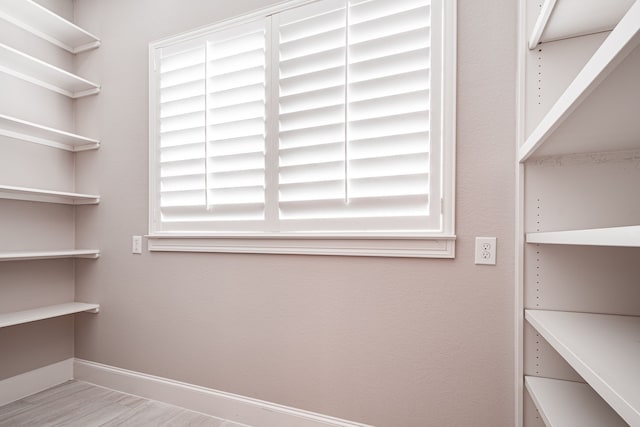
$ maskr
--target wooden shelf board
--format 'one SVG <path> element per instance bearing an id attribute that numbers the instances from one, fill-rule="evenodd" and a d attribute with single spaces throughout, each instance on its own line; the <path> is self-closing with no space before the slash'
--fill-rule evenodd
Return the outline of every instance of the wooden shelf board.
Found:
<path id="1" fill-rule="evenodd" d="M 97 37 L 35 2 L 31 0 L 0 0 L 0 17 L 38 36 L 74 54 L 91 49 L 96 48 L 100 45 L 100 41 Z"/>
<path id="2" fill-rule="evenodd" d="M 100 198 L 98 195 L 94 195 L 66 192 L 12 186 L 0 185 L 0 199 L 6 199 L 52 203 L 76 205 L 95 204 L 99 203 Z"/>
<path id="3" fill-rule="evenodd" d="M 547 427 L 624 427 L 628 426 L 594 390 L 587 384 L 575 382 L 528 376 L 525 379 L 525 385 Z"/>
<path id="4" fill-rule="evenodd" d="M 640 362 L 640 317 L 534 310 L 525 310 L 525 318 L 545 339 L 626 422 L 632 425 L 640 425 Z"/>
<path id="5" fill-rule="evenodd" d="M 526 238 L 526 243 L 575 245 L 598 246 L 640 247 L 640 226 L 625 226 L 623 227 L 618 227 L 591 229 L 563 231 L 527 233 Z"/>
<path id="6" fill-rule="evenodd" d="M 635 0 L 619 0 L 613 1 L 591 0 L 545 0 L 541 8 L 529 41 L 529 48 L 533 49 L 540 43 L 558 40 L 612 30 L 632 5 Z"/>
<path id="7" fill-rule="evenodd" d="M 0 71 L 72 98 L 78 98 L 99 93 L 101 87 L 96 84 L 43 61 L 12 48 L 4 44 L 0 43 Z"/>
<path id="8" fill-rule="evenodd" d="M 640 122 L 637 118 L 638 97 L 640 96 L 640 79 L 636 78 L 640 70 L 640 21 L 640 0 L 636 2 L 609 35 L 561 96 L 530 134 L 519 150 L 519 158 L 522 163 L 530 158 L 561 154 L 613 151 L 640 148 Z"/>
<path id="9" fill-rule="evenodd" d="M 62 316 L 83 312 L 88 312 L 97 313 L 99 310 L 99 304 L 92 304 L 77 302 L 66 303 L 48 306 L 8 313 L 0 313 L 0 328 L 12 326 Z"/>
<path id="10" fill-rule="evenodd" d="M 96 149 L 100 147 L 100 142 L 94 139 L 37 124 L 16 118 L 0 114 L 0 135 L 62 149 L 75 152 Z"/>
<path id="11" fill-rule="evenodd" d="M 100 251 L 96 249 L 72 249 L 68 250 L 60 250 L 38 251 L 24 251 L 4 252 L 0 252 L 0 261 L 10 261 L 31 260 L 50 259 L 73 258 L 79 258 L 96 259 L 100 256 Z"/>

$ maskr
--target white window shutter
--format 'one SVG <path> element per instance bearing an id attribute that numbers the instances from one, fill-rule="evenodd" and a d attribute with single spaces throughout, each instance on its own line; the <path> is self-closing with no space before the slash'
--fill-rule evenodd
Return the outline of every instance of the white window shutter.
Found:
<path id="1" fill-rule="evenodd" d="M 279 121 L 279 211 L 282 219 L 304 218 L 306 212 L 312 212 L 317 216 L 343 205 L 346 197 L 345 121 L 346 33 L 346 10 L 344 0 L 321 2 L 284 12 L 279 16 L 277 33 L 279 58 L 277 78 L 279 83 L 278 105 Z"/>
<path id="2" fill-rule="evenodd" d="M 265 134 L 266 32 L 264 19 L 223 31 L 216 32 L 205 37 L 162 49 L 159 59 L 159 125 L 160 155 L 159 198 L 160 222 L 165 230 L 199 230 L 261 228 L 261 224 L 247 225 L 248 221 L 260 221 L 264 218 L 265 204 Z"/>
<path id="3" fill-rule="evenodd" d="M 177 222 L 187 220 L 194 208 L 204 205 L 204 183 L 205 169 L 204 164 L 205 142 L 205 68 L 206 48 L 203 43 L 190 43 L 163 49 L 159 59 L 159 109 L 160 203 L 160 210 L 163 222 Z"/>
<path id="4" fill-rule="evenodd" d="M 429 89 L 431 64 L 430 57 L 430 0 L 361 0 L 352 2 L 349 10 L 348 131 L 348 182 L 350 215 L 363 217 L 396 218 L 394 224 L 399 227 L 411 227 L 430 216 L 430 102 Z"/>
<path id="5" fill-rule="evenodd" d="M 430 0 L 367 0 L 353 1 L 337 0 L 299 8 L 280 14 L 277 32 L 279 57 L 278 72 L 280 88 L 278 102 L 280 118 L 279 147 L 279 206 L 283 229 L 293 231 L 338 230 L 423 230 L 440 228 L 439 177 L 431 177 L 430 96 L 431 58 L 430 49 Z M 435 192 L 436 200 L 429 199 Z"/>
<path id="6" fill-rule="evenodd" d="M 265 125 L 266 45 L 264 20 L 215 34 L 208 42 L 207 89 L 207 150 L 208 182 L 207 207 L 215 220 L 260 220 L 264 218 L 265 202 Z"/>
<path id="7" fill-rule="evenodd" d="M 237 20 L 173 38 L 155 48 L 152 101 L 151 230 L 159 235 L 290 236 L 432 236 L 452 231 L 453 140 L 444 146 L 444 128 L 451 132 L 451 110 L 443 108 L 444 64 L 441 2 L 433 0 L 322 0 L 300 5 L 296 3 L 265 15 L 254 15 L 240 24 Z M 456 96 L 450 96 L 446 106 L 452 105 Z"/>

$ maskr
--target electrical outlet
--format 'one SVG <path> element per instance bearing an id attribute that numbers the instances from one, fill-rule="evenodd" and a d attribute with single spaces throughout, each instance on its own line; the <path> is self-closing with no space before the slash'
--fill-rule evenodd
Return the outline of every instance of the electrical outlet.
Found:
<path id="1" fill-rule="evenodd" d="M 142 252 L 142 236 L 132 236 L 132 253 L 135 254 L 141 254 Z"/>
<path id="2" fill-rule="evenodd" d="M 484 265 L 496 265 L 496 251 L 497 239 L 494 237 L 476 237 L 475 252 L 475 264 Z"/>

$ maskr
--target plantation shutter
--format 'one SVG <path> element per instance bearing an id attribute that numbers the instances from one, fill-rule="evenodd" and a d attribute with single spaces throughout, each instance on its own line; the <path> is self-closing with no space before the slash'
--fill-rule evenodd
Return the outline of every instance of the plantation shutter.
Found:
<path id="1" fill-rule="evenodd" d="M 223 31 L 219 31 L 198 39 L 163 48 L 159 56 L 159 164 L 160 223 L 163 230 L 262 230 L 265 210 L 265 142 L 266 32 L 264 19 Z"/>
<path id="2" fill-rule="evenodd" d="M 343 231 L 437 229 L 440 223 L 440 182 L 439 175 L 440 147 L 431 140 L 431 103 L 430 0 L 339 0 L 322 2 L 281 13 L 277 21 L 278 78 L 279 150 L 279 207 L 282 229 L 296 231 L 325 229 Z"/>
<path id="3" fill-rule="evenodd" d="M 431 15 L 440 16 L 439 3 L 428 0 L 320 0 L 284 9 L 240 24 L 234 22 L 184 36 L 161 45 L 154 50 L 152 84 L 152 122 L 151 229 L 157 234 L 300 235 L 345 235 L 352 234 L 401 235 L 441 233 L 449 210 L 443 202 L 443 188 L 450 189 L 452 178 L 443 179 L 442 23 Z"/>
<path id="4" fill-rule="evenodd" d="M 346 29 L 346 12 L 344 0 L 322 2 L 284 12 L 278 17 L 279 59 L 278 70 L 279 92 L 279 208 L 282 219 L 298 218 L 309 212 L 320 213 L 343 206 L 346 195 L 345 123 Z"/>

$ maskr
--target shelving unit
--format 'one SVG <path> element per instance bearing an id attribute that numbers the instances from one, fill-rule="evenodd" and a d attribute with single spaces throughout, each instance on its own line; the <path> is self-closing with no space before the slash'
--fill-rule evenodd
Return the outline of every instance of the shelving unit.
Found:
<path id="1" fill-rule="evenodd" d="M 526 319 L 553 347 L 625 421 L 632 425 L 640 425 L 640 317 L 581 313 L 559 312 L 535 310 L 526 310 Z"/>
<path id="2" fill-rule="evenodd" d="M 0 42 L 0 71 L 13 76 L 56 92 L 71 98 L 78 98 L 96 94 L 100 92 L 100 86 L 83 78 L 19 51 Z"/>
<path id="3" fill-rule="evenodd" d="M 4 19 L 17 26 L 22 28 L 43 39 L 74 54 L 99 47 L 101 42 L 97 37 L 31 0 L 0 0 L 0 18 Z"/>
<path id="4" fill-rule="evenodd" d="M 25 201 L 31 201 L 75 205 L 99 204 L 100 199 L 99 195 L 94 195 L 68 192 L 64 192 L 31 188 L 0 185 L 0 199 L 9 199 Z"/>
<path id="5" fill-rule="evenodd" d="M 640 227 L 637 214 L 640 210 L 640 168 L 640 119 L 640 0 L 601 1 L 597 0 L 543 0 L 521 0 L 520 73 L 520 99 L 518 147 L 519 241 L 521 251 L 518 262 L 517 347 L 517 425 L 521 427 L 613 426 L 640 425 L 640 287 L 637 281 L 637 267 L 640 263 Z"/>
<path id="6" fill-rule="evenodd" d="M 96 249 L 66 249 L 64 250 L 36 251 L 24 251 L 0 252 L 0 261 L 10 261 L 33 260 L 52 259 L 75 258 L 96 259 L 100 256 L 100 251 Z"/>
<path id="7" fill-rule="evenodd" d="M 528 233 L 526 236 L 526 243 L 569 245 L 608 246 L 621 247 L 640 247 L 640 226 L 626 226 L 622 227 L 617 227 L 593 229 L 575 230 L 551 232 L 546 232 Z"/>
<path id="8" fill-rule="evenodd" d="M 598 0 L 545 0 L 541 8 L 529 41 L 529 49 L 533 49 L 540 43 L 554 41 L 612 30 L 625 14 L 635 0 L 604 1 Z"/>
<path id="9" fill-rule="evenodd" d="M 7 313 L 0 313 L 0 328 L 8 327 L 62 316 L 84 312 L 98 313 L 100 308 L 99 304 L 93 304 L 78 302 L 67 303 L 54 305 Z"/>
<path id="10" fill-rule="evenodd" d="M 55 293 L 48 304 L 67 300 L 75 293 L 76 285 L 73 269 L 77 259 L 96 260 L 100 255 L 99 249 L 74 249 L 75 215 L 72 208 L 53 206 L 49 204 L 78 205 L 92 205 L 101 202 L 98 195 L 37 188 L 51 186 L 51 182 L 74 182 L 75 164 L 85 157 L 58 151 L 78 152 L 100 148 L 100 140 L 44 125 L 44 117 L 48 122 L 73 123 L 75 106 L 83 107 L 75 99 L 100 93 L 100 85 L 38 58 L 49 57 L 68 59 L 70 55 L 57 47 L 75 54 L 100 47 L 100 39 L 32 0 L 0 0 L 0 34 L 6 35 L 0 41 L 0 79 L 5 86 L 16 83 L 14 77 L 48 90 L 27 90 L 13 98 L 6 98 L 0 116 L 0 156 L 6 163 L 13 162 L 28 169 L 11 175 L 13 168 L 4 171 L 3 182 L 11 185 L 0 185 L 0 203 L 3 216 L 0 231 L 16 230 L 0 238 L 0 297 L 6 310 L 15 311 L 0 313 L 0 328 L 24 324 L 83 312 L 98 313 L 100 306 L 92 303 L 70 302 L 23 310 L 34 305 L 32 295 L 46 288 L 45 294 Z M 41 323 L 41 333 L 61 341 L 53 344 L 50 339 L 25 339 L 19 335 L 26 334 L 32 337 L 31 326 L 6 331 L 0 344 L 9 367 L 24 356 L 20 352 L 42 352 L 35 366 L 33 361 L 19 364 L 30 381 L 20 386 L 23 395 L 38 391 L 40 366 L 60 361 L 60 348 L 65 348 L 66 357 L 73 357 L 73 324 L 68 322 Z M 7 37 L 20 37 L 20 50 L 16 49 Z M 27 110 L 35 122 L 18 118 Z M 38 262 L 38 260 L 70 259 L 74 261 Z M 24 142 L 48 146 L 56 150 L 31 145 Z M 45 223 L 35 223 L 36 218 L 45 218 Z M 60 381 L 68 379 L 68 374 L 60 376 Z M 26 31 L 13 32 L 14 26 Z M 34 182 L 24 182 L 28 175 Z M 31 250 L 15 250 L 24 246 Z M 52 114 L 51 108 L 61 109 Z M 56 379 L 48 378 L 47 385 Z M 42 43 L 37 37 L 50 43 Z"/>
<path id="11" fill-rule="evenodd" d="M 0 135 L 6 136 L 12 138 L 49 146 L 65 150 L 74 152 L 90 150 L 99 148 L 100 144 L 98 140 L 41 125 L 5 115 L 0 114 Z"/>
<path id="12" fill-rule="evenodd" d="M 575 382 L 527 376 L 524 381 L 527 389 L 538 408 L 546 426 L 553 427 L 627 427 L 628 425 L 587 384 Z"/>

